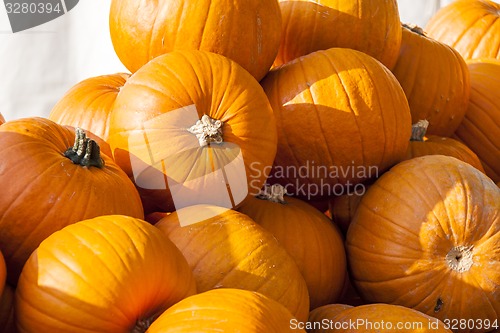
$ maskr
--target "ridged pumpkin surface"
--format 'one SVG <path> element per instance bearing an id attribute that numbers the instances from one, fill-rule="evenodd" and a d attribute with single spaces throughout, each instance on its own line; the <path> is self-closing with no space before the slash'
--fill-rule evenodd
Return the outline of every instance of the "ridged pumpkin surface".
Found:
<path id="1" fill-rule="evenodd" d="M 359 50 L 372 56 L 380 61 L 389 68 L 393 67 L 396 62 L 401 41 L 401 29 L 397 1 L 393 0 L 364 0 L 346 1 L 324 0 L 279 0 L 282 16 L 282 31 L 280 49 L 274 65 L 278 66 L 297 58 L 319 50 L 324 50 L 335 47 Z"/>
<path id="2" fill-rule="evenodd" d="M 497 290 L 500 283 L 500 189 L 483 173 L 466 163 L 452 157 L 437 155 L 430 155 L 402 162 L 387 172 L 372 185 L 360 203 L 347 235 L 347 252 L 353 280 L 361 296 L 368 302 L 392 303 L 410 307 L 443 320 L 447 319 L 500 320 L 500 295 Z M 470 332 L 466 329 L 459 332 Z"/>
<path id="3" fill-rule="evenodd" d="M 236 63 L 223 56 L 203 51 L 175 51 L 155 58 L 129 78 L 116 99 L 111 120 L 109 141 L 115 160 L 135 182 L 141 195 L 147 212 L 161 211 L 165 212 L 196 204 L 212 204 L 229 208 L 239 204 L 248 194 L 258 192 L 264 183 L 276 153 L 277 134 L 272 110 L 267 98 L 258 82 Z M 220 143 L 207 134 L 205 146 L 201 144 L 196 134 L 188 130 L 202 122 L 205 118 L 220 128 Z"/>
<path id="4" fill-rule="evenodd" d="M 59 124 L 82 128 L 91 132 L 106 141 L 109 134 L 109 121 L 113 104 L 120 90 L 123 86 L 130 75 L 126 73 L 118 73 L 116 74 L 99 76 L 86 79 L 78 83 L 65 93 L 52 109 L 48 117 L 51 120 Z"/>
<path id="5" fill-rule="evenodd" d="M 500 59 L 500 5 L 498 1 L 482 0 L 459 0 L 451 3 L 441 9 L 431 17 L 426 26 L 426 30 L 430 36 L 453 47 L 466 59 L 493 58 Z"/>
<path id="6" fill-rule="evenodd" d="M 468 65 L 471 78 L 471 94 L 469 106 L 464 119 L 456 131 L 453 137 L 465 143 L 479 158 L 487 175 L 496 182 L 500 181 L 500 81 L 500 60 L 489 59 L 469 60 Z"/>
<path id="7" fill-rule="evenodd" d="M 68 225 L 84 219 L 110 214 L 119 214 L 142 218 L 144 214 L 139 195 L 133 184 L 124 172 L 106 154 L 100 154 L 105 166 L 84 166 L 73 162 L 64 154 L 68 149 L 74 147 L 75 139 L 75 131 L 44 118 L 26 118 L 7 122 L 0 127 L 0 203 L 0 248 L 7 262 L 9 282 L 14 286 L 25 262 L 33 250 L 47 237 L 54 232 Z"/>
<path id="8" fill-rule="evenodd" d="M 155 227 L 142 220 L 124 216 L 113 215 L 98 217 L 71 225 L 55 233 L 43 241 L 27 262 L 22 272 L 16 292 L 15 310 L 17 323 L 20 333 L 58 332 L 77 333 L 100 332 L 146 332 L 140 328 L 147 327 L 150 322 L 169 307 L 186 297 L 196 293 L 195 282 L 191 271 L 184 257 L 171 241 Z"/>
<path id="9" fill-rule="evenodd" d="M 270 72 L 266 78 L 261 82 L 273 108 L 278 127 L 278 150 L 269 182 L 282 184 L 290 194 L 307 199 L 344 194 L 341 187 L 358 183 L 377 176 L 404 158 L 411 132 L 411 119 L 409 107 L 406 97 L 399 83 L 392 73 L 375 59 L 361 52 L 349 49 L 333 48 L 325 51 L 318 51 L 292 61 Z"/>
<path id="10" fill-rule="evenodd" d="M 251 333 L 261 332 L 272 333 L 297 332 L 305 333 L 305 331 L 292 329 L 290 324 L 294 319 L 290 312 L 281 304 L 259 293 L 239 289 L 221 288 L 204 292 L 184 299 L 171 307 L 156 320 L 147 332 L 152 333 L 174 332 L 178 333 L 207 332 L 228 332 Z"/>
<path id="11" fill-rule="evenodd" d="M 144 1 L 112 0 L 110 12 L 110 35 L 116 53 L 122 62 L 130 71 L 134 72 L 155 57 L 176 50 L 188 50 L 193 49 L 211 52 L 223 55 L 237 62 L 258 80 L 264 76 L 271 66 L 279 48 L 281 29 L 281 14 L 277 0 L 196 0 L 174 1 Z"/>
<path id="12" fill-rule="evenodd" d="M 198 292 L 201 292 L 216 288 L 236 288 L 259 292 L 281 303 L 299 320 L 306 320 L 309 312 L 309 297 L 306 283 L 293 259 L 279 243 L 270 232 L 261 227 L 250 218 L 242 213 L 213 206 L 198 205 L 181 209 L 163 218 L 154 225 L 161 230 L 172 240 L 185 256 L 195 276 Z"/>
<path id="13" fill-rule="evenodd" d="M 415 123 L 422 119 L 429 121 L 429 126 L 427 131 L 429 135 L 451 136 L 463 119 L 467 109 L 470 95 L 470 80 L 469 73 L 466 63 L 459 53 L 451 47 L 426 36 L 420 28 L 404 25 L 402 32 L 402 40 L 398 60 L 392 71 L 400 83 L 404 90 L 408 100 L 412 117 L 412 122 Z"/>
<path id="14" fill-rule="evenodd" d="M 272 233 L 296 262 L 307 284 L 310 298 L 310 309 L 338 301 L 343 288 L 346 263 L 343 239 L 339 231 L 325 215 L 305 202 L 293 197 L 285 197 L 282 202 L 274 202 L 264 199 L 252 198 L 248 199 L 238 210 L 250 217 L 261 226 Z"/>

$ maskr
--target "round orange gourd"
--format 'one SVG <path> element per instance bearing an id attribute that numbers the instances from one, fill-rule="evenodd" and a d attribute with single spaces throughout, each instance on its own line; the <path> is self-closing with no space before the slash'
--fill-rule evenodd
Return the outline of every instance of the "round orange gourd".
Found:
<path id="1" fill-rule="evenodd" d="M 440 9 L 431 17 L 426 26 L 426 30 L 430 36 L 440 41 L 449 45 L 455 49 L 462 55 L 464 59 L 495 58 L 500 60 L 500 5 L 498 1 L 482 0 L 457 0 Z"/>
<path id="2" fill-rule="evenodd" d="M 82 128 L 91 132 L 104 140 L 108 139 L 110 114 L 114 102 L 121 89 L 130 75 L 126 73 L 118 73 L 116 74 L 99 76 L 86 79 L 80 82 L 67 91 L 63 97 L 58 101 L 51 111 L 48 117 L 51 120 L 59 124 Z"/>
<path id="3" fill-rule="evenodd" d="M 327 304 L 314 309 L 310 312 L 309 316 L 308 321 L 312 327 L 307 332 L 318 332 L 320 328 L 316 329 L 314 325 L 319 326 L 326 320 L 327 321 L 341 313 L 343 311 L 352 307 L 351 305 L 343 304 Z"/>
<path id="4" fill-rule="evenodd" d="M 194 50 L 188 51 L 175 51 L 158 57 L 147 64 L 128 79 L 117 98 L 113 108 L 109 141 L 115 160 L 135 182 L 143 199 L 146 212 L 161 211 L 165 212 L 196 204 L 212 204 L 229 208 L 236 206 L 250 194 L 257 194 L 264 183 L 275 156 L 277 139 L 275 122 L 270 104 L 259 83 L 234 61 L 217 54 Z"/>
<path id="5" fill-rule="evenodd" d="M 469 106 L 465 117 L 453 137 L 461 141 L 466 145 L 477 155 L 481 162 L 487 175 L 496 182 L 500 181 L 500 142 L 498 139 L 500 136 L 500 60 L 488 59 L 472 60 L 468 61 L 468 66 L 471 78 L 471 94 Z"/>
<path id="6" fill-rule="evenodd" d="M 70 333 L 97 332 L 144 332 L 153 320 L 169 307 L 186 297 L 195 294 L 196 290 L 193 275 L 185 259 L 175 245 L 156 228 L 143 220 L 120 215 L 110 215 L 82 221 L 64 228 L 45 239 L 33 253 L 23 269 L 16 291 L 15 307 L 17 326 L 21 332 L 66 332 Z"/>
<path id="7" fill-rule="evenodd" d="M 62 126 L 43 118 L 26 118 L 7 122 L 0 127 L 0 187 L 2 191 L 0 198 L 0 248 L 6 260 L 9 282 L 14 286 L 25 262 L 42 240 L 63 227 L 81 220 L 107 214 L 120 214 L 143 218 L 143 210 L 139 196 L 133 184 L 124 172 L 106 154 L 100 154 L 98 145 L 81 131 L 76 132 L 71 128 Z"/>
<path id="8" fill-rule="evenodd" d="M 401 41 L 401 29 L 397 1 L 393 0 L 385 1 L 373 0 L 340 1 L 328 0 L 279 0 L 282 14 L 282 32 L 280 49 L 274 65 L 278 66 L 304 55 L 320 50 L 324 50 L 335 47 L 355 49 L 367 53 L 380 61 L 389 68 L 393 67 L 396 62 Z"/>
<path id="9" fill-rule="evenodd" d="M 344 278 L 346 267 L 344 244 L 342 237 L 339 231 L 323 213 L 301 200 L 293 197 L 284 197 L 283 188 L 275 184 L 259 197 L 251 197 L 237 210 L 247 215 L 264 228 L 272 233 L 295 261 L 307 284 L 310 298 L 310 309 L 338 301 L 344 285 Z"/>
<path id="10" fill-rule="evenodd" d="M 353 217 L 360 202 L 370 185 L 364 184 L 363 188 L 358 186 L 358 191 L 355 191 L 331 198 L 329 202 L 329 213 L 333 222 L 338 225 L 344 236 L 346 234 Z"/>
<path id="11" fill-rule="evenodd" d="M 428 155 L 444 155 L 454 157 L 471 165 L 484 173 L 483 167 L 476 154 L 464 144 L 456 140 L 451 138 L 432 135 L 426 136 L 426 132 L 428 124 L 427 120 L 422 120 L 412 126 L 412 135 L 407 153 L 407 159 Z"/>
<path id="12" fill-rule="evenodd" d="M 392 71 L 400 83 L 408 99 L 413 124 L 422 119 L 429 121 L 428 134 L 450 137 L 463 119 L 468 106 L 470 91 L 470 80 L 469 73 L 466 63 L 458 52 L 451 47 L 428 37 L 419 26 L 403 25 L 401 46 L 397 62 Z"/>
<path id="13" fill-rule="evenodd" d="M 17 331 L 15 326 L 14 311 L 14 302 L 15 294 L 14 290 L 10 285 L 6 284 L 2 294 L 0 294 L 0 333 L 16 333 Z"/>
<path id="14" fill-rule="evenodd" d="M 369 302 L 392 303 L 410 307 L 444 321 L 449 320 L 472 320 L 492 323 L 500 318 L 500 295 L 497 291 L 500 278 L 499 264 L 500 230 L 500 190 L 491 179 L 469 164 L 452 157 L 440 155 L 429 155 L 401 162 L 383 175 L 372 185 L 361 201 L 348 232 L 346 246 L 352 279 L 363 299 Z M 465 326 L 477 329 L 462 329 L 457 332 L 481 332 L 478 326 Z"/>
<path id="15" fill-rule="evenodd" d="M 193 49 L 211 52 L 223 55 L 237 62 L 259 81 L 264 76 L 271 66 L 278 51 L 280 41 L 281 13 L 277 0 L 205 0 L 132 2 L 127 0 L 112 0 L 109 21 L 111 39 L 116 53 L 122 62 L 130 71 L 134 72 L 155 57 L 176 50 L 186 50 Z"/>
<path id="16" fill-rule="evenodd" d="M 268 333 L 301 332 L 306 333 L 302 330 L 292 329 L 291 324 L 296 320 L 284 306 L 274 300 L 259 293 L 239 289 L 227 288 L 221 288 L 204 292 L 184 299 L 166 310 L 149 328 L 148 333 L 175 332 L 179 333 L 198 332 L 201 328 L 206 332 L 232 332 L 247 333 L 264 332 Z"/>
<path id="17" fill-rule="evenodd" d="M 310 199 L 344 194 L 353 185 L 377 176 L 394 164 L 404 158 L 411 132 L 411 118 L 407 99 L 398 81 L 390 71 L 375 59 L 361 52 L 349 49 L 334 48 L 323 51 L 318 51 L 294 60 L 270 72 L 266 78 L 261 82 L 274 110 L 278 131 L 278 148 L 273 171 L 268 182 L 282 184 L 292 196 Z"/>
<path id="18" fill-rule="evenodd" d="M 323 321 L 329 323 L 328 325 L 311 329 L 307 333 L 321 333 L 332 332 L 355 333 L 359 332 L 374 333 L 398 332 L 405 333 L 451 333 L 444 323 L 437 319 L 412 309 L 397 305 L 381 304 L 372 304 L 346 308 L 342 310 L 342 305 L 334 304 L 325 307 L 319 315 L 315 316 L 316 320 L 320 322 Z"/>
<path id="19" fill-rule="evenodd" d="M 163 218 L 154 225 L 163 231 L 172 240 L 185 256 L 195 276 L 198 291 L 202 292 L 216 288 L 235 288 L 259 292 L 281 303 L 299 320 L 306 320 L 309 310 L 309 297 L 306 283 L 293 259 L 270 232 L 264 229 L 247 216 L 236 211 L 209 205 L 198 205 L 180 209 Z"/>

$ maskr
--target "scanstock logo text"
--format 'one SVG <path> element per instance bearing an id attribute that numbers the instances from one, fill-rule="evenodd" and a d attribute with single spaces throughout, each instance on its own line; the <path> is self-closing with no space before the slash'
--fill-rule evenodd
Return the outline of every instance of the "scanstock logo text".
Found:
<path id="1" fill-rule="evenodd" d="M 38 26 L 53 20 L 65 14 L 72 9 L 78 4 L 79 0 L 4 0 L 4 3 L 13 33 L 19 32 L 28 29 Z"/>

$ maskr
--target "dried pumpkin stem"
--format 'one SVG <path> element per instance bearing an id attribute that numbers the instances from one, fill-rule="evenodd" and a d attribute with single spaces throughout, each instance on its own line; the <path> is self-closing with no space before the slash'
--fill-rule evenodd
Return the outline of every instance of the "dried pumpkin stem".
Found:
<path id="1" fill-rule="evenodd" d="M 89 138 L 87 138 L 85 132 L 80 128 L 76 128 L 75 141 L 73 147 L 68 148 L 64 154 L 64 156 L 70 159 L 74 164 L 78 164 L 82 166 L 89 167 L 93 166 L 95 167 L 102 168 L 104 165 L 104 160 L 101 158 L 99 145 L 93 140 Z"/>
<path id="2" fill-rule="evenodd" d="M 426 133 L 429 125 L 429 121 L 425 120 L 421 120 L 416 123 L 412 125 L 412 132 L 411 136 L 410 141 L 418 141 L 423 142 Z"/>
<path id="3" fill-rule="evenodd" d="M 256 197 L 257 198 L 263 200 L 265 200 L 282 204 L 286 204 L 287 203 L 284 198 L 284 197 L 287 193 L 286 192 L 286 188 L 279 184 L 274 184 L 270 186 L 265 186 Z"/>
<path id="4" fill-rule="evenodd" d="M 426 35 L 423 29 L 419 26 L 415 24 L 410 24 L 404 23 L 402 26 L 407 29 L 413 31 L 411 32 L 417 33 L 417 34 L 422 36 L 426 36 Z"/>
<path id="5" fill-rule="evenodd" d="M 473 259 L 472 246 L 467 247 L 465 246 L 456 246 L 451 249 L 447 254 L 445 259 L 448 265 L 451 269 L 461 273 L 469 271 L 474 262 L 473 263 Z"/>
<path id="6" fill-rule="evenodd" d="M 153 315 L 147 318 L 138 319 L 135 326 L 134 327 L 131 332 L 132 333 L 143 333 L 147 332 L 147 331 L 153 322 L 159 317 L 162 312 L 158 312 Z"/>
<path id="7" fill-rule="evenodd" d="M 224 123 L 220 120 L 216 120 L 212 118 L 207 115 L 203 115 L 201 119 L 196 122 L 196 124 L 187 129 L 191 133 L 195 135 L 198 139 L 200 146 L 202 147 L 206 146 L 211 143 L 220 144 L 223 142 L 222 127 Z"/>

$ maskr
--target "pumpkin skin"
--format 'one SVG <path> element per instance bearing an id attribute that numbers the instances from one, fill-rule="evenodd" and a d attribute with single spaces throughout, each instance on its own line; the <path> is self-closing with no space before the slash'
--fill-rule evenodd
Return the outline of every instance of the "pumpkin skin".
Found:
<path id="1" fill-rule="evenodd" d="M 482 59 L 480 60 L 470 60 L 468 63 L 471 79 L 471 92 L 470 103 L 464 119 L 454 134 L 453 138 L 457 139 L 465 144 L 477 155 L 481 162 L 487 175 L 496 182 L 500 182 L 500 143 L 498 139 L 500 136 L 500 60 L 488 59 Z"/>
<path id="2" fill-rule="evenodd" d="M 340 328 L 332 329 L 312 329 L 308 333 L 335 332 L 354 333 L 361 332 L 374 333 L 395 332 L 409 333 L 426 332 L 451 333 L 452 331 L 446 328 L 445 324 L 439 320 L 415 310 L 401 306 L 385 304 L 373 304 L 350 307 L 343 310 L 339 308 L 343 305 L 335 304 L 326 307 L 317 319 L 323 319 L 334 322 Z"/>
<path id="3" fill-rule="evenodd" d="M 464 59 L 495 58 L 500 60 L 500 6 L 497 2 L 486 0 L 459 0 L 453 2 L 442 8 L 431 17 L 426 26 L 426 30 L 429 35 L 435 39 L 449 45 L 458 51 Z"/>
<path id="4" fill-rule="evenodd" d="M 500 295 L 497 291 L 500 280 L 499 262 L 500 230 L 500 189 L 484 174 L 470 165 L 453 157 L 438 155 L 429 155 L 401 162 L 383 175 L 372 185 L 361 201 L 347 234 L 346 245 L 352 280 L 361 296 L 367 302 L 391 303 L 410 307 L 444 321 L 453 319 L 498 320 L 500 312 Z M 459 330 L 459 332 L 484 331 L 479 330 Z"/>
<path id="5" fill-rule="evenodd" d="M 5 260 L 3 256 L 1 250 L 0 252 L 0 296 L 3 292 L 3 290 L 5 286 L 6 282 L 7 273 Z"/>
<path id="6" fill-rule="evenodd" d="M 282 304 L 299 320 L 306 321 L 309 310 L 309 297 L 306 283 L 293 259 L 278 242 L 272 234 L 253 221 L 250 217 L 236 211 L 209 205 L 196 205 L 178 210 L 160 220 L 155 225 L 167 235 L 181 251 L 187 260 L 192 270 L 196 280 L 198 293 L 217 288 L 235 288 L 258 292 L 277 301 Z"/>
<path id="7" fill-rule="evenodd" d="M 309 200 L 345 194 L 350 186 L 378 176 L 391 166 L 404 158 L 411 132 L 411 117 L 406 97 L 398 81 L 390 71 L 375 59 L 359 51 L 349 49 L 334 48 L 323 51 L 318 51 L 294 60 L 270 72 L 261 83 L 273 107 L 278 129 L 278 148 L 272 172 L 268 180 L 269 184 L 278 183 L 285 187 L 290 195 Z"/>
<path id="8" fill-rule="evenodd" d="M 428 134 L 448 137 L 452 135 L 463 119 L 468 106 L 470 91 L 470 79 L 467 64 L 458 52 L 451 47 L 426 36 L 420 27 L 403 25 L 401 46 L 398 60 L 392 71 L 402 86 L 408 100 L 412 117 L 412 122 L 415 123 L 422 119 L 429 121 Z"/>
<path id="9" fill-rule="evenodd" d="M 317 308 L 311 311 L 309 315 L 308 321 L 311 323 L 319 322 L 320 324 L 324 319 L 329 320 L 333 318 L 339 314 L 343 311 L 352 307 L 351 305 L 343 304 L 328 304 Z M 315 328 L 308 330 L 308 332 L 322 332 Z"/>
<path id="10" fill-rule="evenodd" d="M 319 50 L 324 50 L 335 47 L 359 50 L 377 59 L 390 69 L 396 62 L 401 42 L 401 27 L 397 1 L 393 0 L 386 1 L 374 0 L 341 1 L 327 0 L 279 0 L 282 16 L 282 31 L 280 49 L 273 66 L 279 66 L 292 60 Z"/>
<path id="11" fill-rule="evenodd" d="M 0 114 L 0 125 L 4 123 L 5 123 L 5 119 L 1 113 Z"/>
<path id="12" fill-rule="evenodd" d="M 66 227 L 46 238 L 33 253 L 23 269 L 16 292 L 15 308 L 17 325 L 20 332 L 143 332 L 140 328 L 146 326 L 167 308 L 181 300 L 196 293 L 194 278 L 185 259 L 175 245 L 156 228 L 143 220 L 120 215 L 110 215 L 82 221 Z"/>
<path id="13" fill-rule="evenodd" d="M 368 189 L 370 185 L 368 184 L 362 184 L 365 186 L 360 190 L 334 197 L 329 201 L 329 211 L 332 221 L 337 225 L 338 225 L 344 236 L 347 234 L 347 231 L 358 206 L 362 198 Z"/>
<path id="14" fill-rule="evenodd" d="M 51 120 L 59 124 L 82 128 L 91 132 L 106 141 L 109 134 L 109 123 L 112 106 L 121 88 L 131 74 L 125 73 L 115 73 L 117 74 L 106 75 L 89 78 L 80 82 L 67 91 L 61 99 L 56 104 L 51 111 L 48 117 Z"/>
<path id="15" fill-rule="evenodd" d="M 15 326 L 14 313 L 14 300 L 15 296 L 14 289 L 10 285 L 6 284 L 4 289 L 0 297 L 0 333 L 16 333 L 17 331 Z"/>
<path id="16" fill-rule="evenodd" d="M 427 121 L 420 121 L 412 126 L 413 131 L 407 153 L 407 159 L 428 155 L 444 155 L 454 157 L 471 165 L 484 173 L 483 167 L 476 154 L 464 144 L 454 139 L 450 138 L 432 135 L 426 136 Z"/>
<path id="17" fill-rule="evenodd" d="M 169 308 L 157 319 L 153 323 L 147 331 L 149 333 L 174 332 L 198 332 L 202 327 L 204 332 L 235 332 L 244 333 L 267 332 L 271 333 L 294 332 L 306 332 L 302 330 L 292 329 L 290 324 L 295 319 L 284 306 L 274 300 L 259 293 L 239 289 L 221 288 L 208 291 L 186 298 Z"/>
<path id="18" fill-rule="evenodd" d="M 9 121 L 0 127 L 0 186 L 2 190 L 0 197 L 0 247 L 7 264 L 8 282 L 15 286 L 20 272 L 25 262 L 41 241 L 57 230 L 83 219 L 109 214 L 119 214 L 142 218 L 144 213 L 138 193 L 128 176 L 105 154 L 100 154 L 105 166 L 101 168 L 93 166 L 86 167 L 74 163 L 64 155 L 65 151 L 74 145 L 75 133 L 73 129 L 59 125 L 47 119 L 34 117 Z"/>
<path id="19" fill-rule="evenodd" d="M 187 206 L 203 203 L 231 208 L 242 202 L 248 194 L 256 194 L 264 184 L 275 156 L 277 141 L 276 127 L 271 106 L 259 83 L 234 61 L 214 53 L 192 50 L 188 51 L 176 51 L 155 58 L 129 78 L 117 98 L 113 108 L 109 141 L 115 160 L 135 182 L 144 203 L 146 213 L 157 211 L 167 212 Z M 208 116 L 211 121 L 221 121 L 221 144 L 211 143 L 201 146 L 197 137 L 185 129 L 196 124 L 204 116 Z M 214 181 L 212 177 L 221 177 L 220 173 L 226 171 L 227 175 Z M 177 199 L 183 192 L 185 197 Z"/>
<path id="20" fill-rule="evenodd" d="M 346 263 L 343 239 L 339 231 L 325 215 L 302 200 L 288 196 L 282 201 L 278 202 L 251 197 L 237 210 L 247 215 L 264 228 L 272 233 L 295 261 L 307 284 L 310 298 L 310 309 L 337 301 L 341 294 L 344 283 L 344 273 L 346 269 Z"/>
<path id="21" fill-rule="evenodd" d="M 264 76 L 272 65 L 278 51 L 280 41 L 281 13 L 277 0 L 214 0 L 160 1 L 133 2 L 126 0 L 112 0 L 109 23 L 111 39 L 116 53 L 121 61 L 131 72 L 135 72 L 142 66 L 155 57 L 176 50 L 200 50 L 220 54 L 233 60 L 239 64 L 258 80 Z"/>

